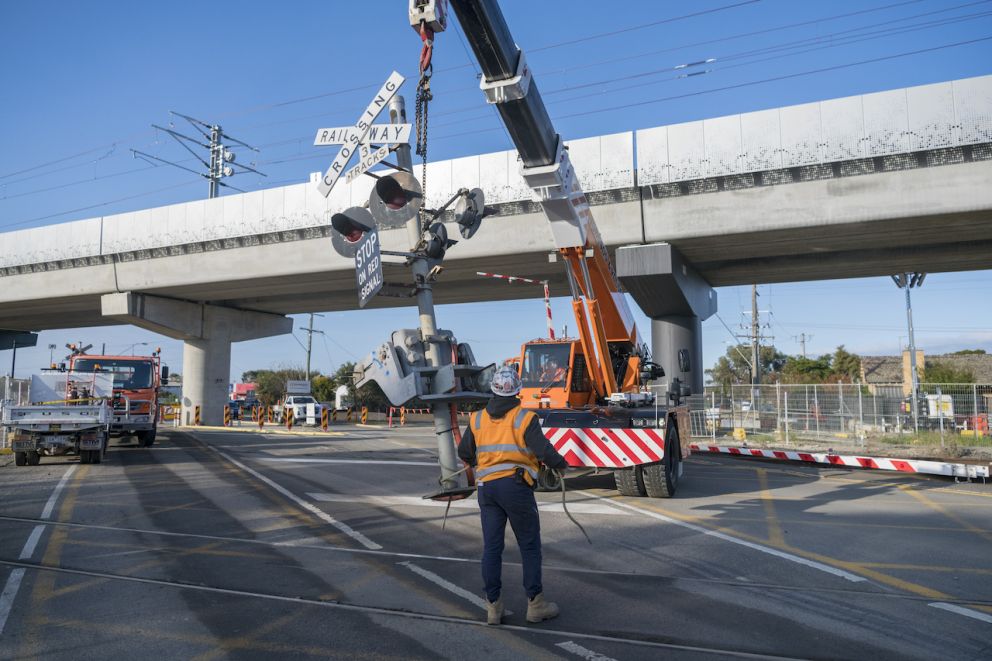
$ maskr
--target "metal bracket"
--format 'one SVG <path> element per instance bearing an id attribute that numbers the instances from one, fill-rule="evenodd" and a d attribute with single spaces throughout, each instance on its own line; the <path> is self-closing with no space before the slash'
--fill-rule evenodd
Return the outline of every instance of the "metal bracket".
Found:
<path id="1" fill-rule="evenodd" d="M 480 83 L 480 88 L 486 96 L 487 104 L 498 104 L 522 99 L 527 95 L 532 78 L 531 73 L 522 50 L 518 50 L 519 54 L 515 74 L 512 78 L 490 82 L 483 79 Z"/>
<path id="2" fill-rule="evenodd" d="M 521 164 L 520 173 L 539 201 L 543 201 L 568 198 L 576 188 L 577 183 L 575 173 L 569 158 L 568 151 L 564 146 L 562 139 L 558 136 L 555 161 L 549 165 L 528 167 Z"/>

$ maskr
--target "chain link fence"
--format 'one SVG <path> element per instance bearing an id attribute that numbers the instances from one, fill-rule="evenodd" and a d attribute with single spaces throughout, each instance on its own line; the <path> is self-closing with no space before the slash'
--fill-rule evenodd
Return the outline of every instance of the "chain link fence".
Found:
<path id="1" fill-rule="evenodd" d="M 716 386 L 707 387 L 704 393 L 688 398 L 693 436 L 716 438 L 725 436 L 768 435 L 787 443 L 799 439 L 865 439 L 906 435 L 939 434 L 942 441 L 953 434 L 962 443 L 989 444 L 992 403 L 992 384 L 919 384 L 916 410 L 908 390 L 901 384 L 784 384 Z"/>

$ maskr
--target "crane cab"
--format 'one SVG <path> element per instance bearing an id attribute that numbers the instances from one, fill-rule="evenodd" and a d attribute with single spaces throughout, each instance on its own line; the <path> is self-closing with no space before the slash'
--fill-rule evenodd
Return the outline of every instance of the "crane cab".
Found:
<path id="1" fill-rule="evenodd" d="M 523 345 L 522 352 L 518 365 L 522 383 L 520 398 L 523 407 L 535 409 L 584 407 L 594 404 L 595 396 L 586 365 L 586 360 L 579 340 L 566 338 L 557 340 L 545 339 L 534 340 Z"/>

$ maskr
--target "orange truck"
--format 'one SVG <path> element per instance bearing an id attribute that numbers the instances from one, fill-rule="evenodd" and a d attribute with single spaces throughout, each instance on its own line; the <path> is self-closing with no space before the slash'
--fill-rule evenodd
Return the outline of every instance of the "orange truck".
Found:
<path id="1" fill-rule="evenodd" d="M 150 447 L 154 443 L 157 430 L 158 410 L 158 399 L 161 386 L 168 381 L 168 367 L 161 364 L 160 349 L 156 349 L 151 356 L 90 355 L 74 345 L 69 345 L 70 351 L 68 370 L 73 373 L 101 372 L 113 374 L 112 417 L 110 423 L 110 437 L 135 436 L 142 447 Z M 70 401 L 79 395 L 70 392 L 65 394 Z"/>

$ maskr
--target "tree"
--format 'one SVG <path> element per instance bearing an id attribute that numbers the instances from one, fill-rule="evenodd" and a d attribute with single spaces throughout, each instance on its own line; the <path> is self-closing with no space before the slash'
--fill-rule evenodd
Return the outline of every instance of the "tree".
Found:
<path id="1" fill-rule="evenodd" d="M 965 368 L 956 368 L 946 363 L 935 360 L 928 360 L 925 362 L 924 377 L 927 383 L 975 383 L 974 372 Z"/>
<path id="2" fill-rule="evenodd" d="M 953 352 L 952 356 L 953 355 L 986 355 L 986 350 L 982 349 L 966 349 Z"/>
<path id="3" fill-rule="evenodd" d="M 743 384 L 751 382 L 750 354 L 750 345 L 739 345 L 729 347 L 725 356 L 720 357 L 712 369 L 705 371 L 713 383 L 728 386 L 734 384 Z M 778 372 L 782 369 L 787 357 L 772 346 L 761 346 L 759 353 L 761 368 L 761 380 L 765 382 L 778 380 Z"/>
<path id="4" fill-rule="evenodd" d="M 843 344 L 837 347 L 833 356 L 833 370 L 835 377 L 832 381 L 845 380 L 852 382 L 860 380 L 861 364 L 861 360 L 859 356 L 846 351 Z"/>
<path id="5" fill-rule="evenodd" d="M 782 382 L 796 384 L 823 383 L 829 381 L 833 373 L 833 356 L 827 354 L 815 359 L 796 356 L 788 357 L 782 369 Z"/>

